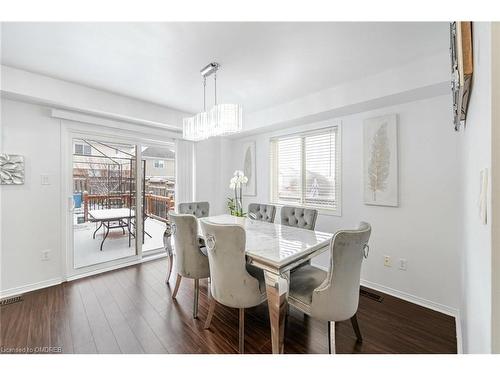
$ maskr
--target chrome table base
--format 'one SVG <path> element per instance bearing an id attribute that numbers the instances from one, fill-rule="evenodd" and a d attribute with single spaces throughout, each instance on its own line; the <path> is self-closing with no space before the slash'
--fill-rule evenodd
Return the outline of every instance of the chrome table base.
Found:
<path id="1" fill-rule="evenodd" d="M 283 274 L 279 275 L 266 270 L 264 271 L 266 286 L 266 291 L 268 302 L 271 330 L 271 334 L 272 350 L 273 354 L 280 354 L 284 353 L 284 340 L 285 322 L 288 306 L 289 271 Z"/>

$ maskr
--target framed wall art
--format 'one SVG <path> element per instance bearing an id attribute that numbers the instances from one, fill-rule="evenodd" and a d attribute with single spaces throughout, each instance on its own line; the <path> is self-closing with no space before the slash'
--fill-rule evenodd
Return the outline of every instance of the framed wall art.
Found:
<path id="1" fill-rule="evenodd" d="M 398 171 L 398 132 L 397 115 L 393 114 L 364 120 L 364 203 L 370 205 L 393 206 L 398 206 L 399 202 Z"/>

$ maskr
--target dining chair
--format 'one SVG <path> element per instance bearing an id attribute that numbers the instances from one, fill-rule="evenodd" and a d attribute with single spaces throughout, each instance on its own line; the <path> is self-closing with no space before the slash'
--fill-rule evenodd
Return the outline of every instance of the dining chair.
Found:
<path id="1" fill-rule="evenodd" d="M 283 225 L 306 229 L 313 230 L 315 229 L 315 225 L 318 213 L 317 209 L 312 209 L 290 206 L 283 206 L 281 209 L 281 224 Z"/>
<path id="2" fill-rule="evenodd" d="M 196 216 L 197 218 L 208 217 L 209 215 L 209 202 L 186 202 L 178 204 L 178 213 L 183 214 L 190 214 Z M 199 238 L 198 242 L 200 248 L 205 247 L 204 239 Z"/>
<path id="3" fill-rule="evenodd" d="M 318 319 L 328 321 L 328 332 L 329 354 L 335 353 L 335 322 L 350 319 L 358 341 L 362 343 L 362 337 L 356 316 L 359 300 L 360 276 L 362 260 L 368 256 L 369 248 L 367 244 L 371 233 L 371 226 L 367 223 L 361 222 L 357 230 L 341 230 L 335 234 L 330 243 L 330 261 L 328 273 L 311 265 L 300 267 L 290 275 L 289 298 L 289 304 L 310 316 Z"/>
<path id="4" fill-rule="evenodd" d="M 266 292 L 264 274 L 262 270 L 246 264 L 245 250 L 246 236 L 245 231 L 240 225 L 218 224 L 213 224 L 201 219 L 201 226 L 206 240 L 211 279 L 210 289 L 211 295 L 208 315 L 205 325 L 205 329 L 209 329 L 215 309 L 216 302 L 228 307 L 239 309 L 239 353 L 244 354 L 244 325 L 245 309 L 262 304 L 266 299 Z"/>
<path id="5" fill-rule="evenodd" d="M 273 223 L 275 218 L 276 208 L 274 205 L 266 204 L 255 203 L 251 203 L 248 207 L 248 217 L 255 220 L 263 221 Z"/>
<path id="6" fill-rule="evenodd" d="M 166 227 L 163 236 L 163 242 L 165 251 L 167 255 L 167 269 L 165 283 L 169 284 L 170 277 L 173 266 L 173 258 L 172 235 L 172 228 L 170 220 L 166 223 Z"/>
<path id="7" fill-rule="evenodd" d="M 290 206 L 283 206 L 280 213 L 281 217 L 281 224 L 283 225 L 305 229 L 314 230 L 318 213 L 317 209 L 312 209 Z M 310 260 L 301 266 L 312 264 Z M 290 271 L 294 273 L 297 268 L 295 268 Z"/>
<path id="8" fill-rule="evenodd" d="M 178 206 L 178 213 L 183 214 L 190 214 L 195 216 L 198 218 L 205 217 L 209 216 L 209 202 L 186 202 L 184 203 L 180 203 Z"/>
<path id="9" fill-rule="evenodd" d="M 198 309 L 199 287 L 199 280 L 210 277 L 210 273 L 207 255 L 203 253 L 199 246 L 198 237 L 198 224 L 197 219 L 194 215 L 188 214 L 179 214 L 171 212 L 169 215 L 171 223 L 171 232 L 174 239 L 174 243 L 176 254 L 175 260 L 177 275 L 176 282 L 172 296 L 173 299 L 176 299 L 182 278 L 194 279 L 194 289 L 193 318 L 197 318 Z"/>

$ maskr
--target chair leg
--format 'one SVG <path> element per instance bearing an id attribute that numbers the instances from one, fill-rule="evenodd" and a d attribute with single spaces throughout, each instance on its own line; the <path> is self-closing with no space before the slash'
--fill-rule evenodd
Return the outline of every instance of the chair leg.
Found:
<path id="1" fill-rule="evenodd" d="M 329 323 L 328 321 L 328 338 L 329 354 L 334 354 L 336 353 L 335 340 L 335 323 L 334 321 L 330 321 Z"/>
<path id="2" fill-rule="evenodd" d="M 176 282 L 172 296 L 173 299 L 175 299 L 179 288 L 180 286 L 181 281 L 182 277 L 180 274 L 177 274 Z"/>
<path id="3" fill-rule="evenodd" d="M 169 281 L 172 270 L 173 262 L 173 256 L 174 255 L 170 254 L 168 255 L 167 256 L 167 270 L 165 283 L 168 284 L 169 284 Z"/>
<path id="4" fill-rule="evenodd" d="M 212 297 L 210 300 L 210 303 L 207 318 L 204 327 L 204 329 L 209 329 L 210 327 L 211 321 L 213 317 L 216 304 L 216 300 Z"/>
<path id="5" fill-rule="evenodd" d="M 358 342 L 362 342 L 363 340 L 362 336 L 357 319 L 357 317 L 355 314 L 352 318 L 351 316 L 351 321 L 354 331 L 356 335 L 357 339 Z"/>
<path id="6" fill-rule="evenodd" d="M 240 307 L 239 312 L 239 352 L 240 354 L 244 354 L 244 335 L 245 315 L 245 309 Z"/>
<path id="7" fill-rule="evenodd" d="M 194 279 L 194 289 L 193 314 L 193 318 L 197 318 L 198 311 L 198 307 L 199 289 L 199 279 Z"/>

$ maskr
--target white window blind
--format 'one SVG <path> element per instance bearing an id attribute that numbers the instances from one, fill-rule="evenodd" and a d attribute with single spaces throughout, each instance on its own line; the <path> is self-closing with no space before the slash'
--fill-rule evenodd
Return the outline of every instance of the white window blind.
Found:
<path id="1" fill-rule="evenodd" d="M 310 207 L 328 209 L 340 213 L 340 149 L 338 143 L 338 126 L 325 129 L 271 139 L 271 200 L 277 204 L 289 204 Z"/>

